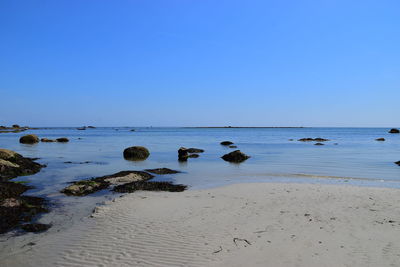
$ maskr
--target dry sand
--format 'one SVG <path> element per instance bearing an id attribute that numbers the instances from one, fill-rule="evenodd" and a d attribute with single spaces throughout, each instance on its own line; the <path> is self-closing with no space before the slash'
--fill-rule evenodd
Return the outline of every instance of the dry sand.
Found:
<path id="1" fill-rule="evenodd" d="M 80 223 L 64 231 L 45 235 L 33 246 L 28 245 L 15 250 L 14 254 L 0 258 L 0 266 L 274 266 L 400 266 L 400 190 L 392 189 L 326 185 L 284 184 L 262 183 L 264 184 L 239 184 L 208 190 L 177 193 L 157 192 L 136 192 L 117 199 L 104 206 L 98 207 L 92 218 L 87 218 Z"/>

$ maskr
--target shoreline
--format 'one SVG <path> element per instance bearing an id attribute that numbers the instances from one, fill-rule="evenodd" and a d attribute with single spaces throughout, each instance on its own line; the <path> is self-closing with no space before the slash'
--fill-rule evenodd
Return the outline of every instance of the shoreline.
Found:
<path id="1" fill-rule="evenodd" d="M 96 208 L 92 215 L 62 232 L 55 232 L 34 236 L 35 245 L 22 245 L 16 243 L 12 253 L 3 253 L 1 261 L 6 266 L 89 266 L 103 264 L 107 266 L 166 266 L 350 266 L 388 266 L 400 264 L 399 246 L 397 238 L 400 227 L 400 196 L 399 189 L 315 184 L 248 183 L 230 185 L 212 189 L 200 190 L 190 190 L 178 193 L 162 192 L 146 192 L 142 191 L 125 195 Z"/>

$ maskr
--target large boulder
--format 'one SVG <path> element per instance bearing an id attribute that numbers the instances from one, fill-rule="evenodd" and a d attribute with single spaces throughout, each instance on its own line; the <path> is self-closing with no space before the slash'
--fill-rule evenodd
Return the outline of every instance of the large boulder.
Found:
<path id="1" fill-rule="evenodd" d="M 39 141 L 39 139 L 36 135 L 32 134 L 28 134 L 30 135 L 25 135 L 20 138 L 19 142 L 25 144 L 32 144 L 40 142 Z"/>
<path id="2" fill-rule="evenodd" d="M 188 149 L 184 147 L 180 147 L 178 150 L 178 160 L 181 161 L 187 161 L 187 160 L 189 156 Z"/>
<path id="3" fill-rule="evenodd" d="M 239 150 L 235 150 L 235 151 L 229 153 L 222 156 L 222 159 L 229 162 L 238 163 L 242 162 L 251 157 L 243 153 Z"/>
<path id="4" fill-rule="evenodd" d="M 400 130 L 398 129 L 396 129 L 394 128 L 390 130 L 389 133 L 400 133 Z"/>
<path id="5" fill-rule="evenodd" d="M 142 146 L 134 146 L 132 147 L 126 148 L 123 153 L 124 158 L 130 160 L 144 160 L 148 158 L 150 154 L 149 150 L 146 148 Z"/>

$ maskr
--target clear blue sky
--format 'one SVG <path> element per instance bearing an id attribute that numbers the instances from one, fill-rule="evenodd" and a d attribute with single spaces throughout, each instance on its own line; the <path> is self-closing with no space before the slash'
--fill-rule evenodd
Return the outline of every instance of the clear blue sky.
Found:
<path id="1" fill-rule="evenodd" d="M 400 126 L 400 1 L 354 0 L 276 1 L 190 0 L 130 1 L 74 0 L 41 1 L 37 0 L 0 0 L 0 125 L 16 123 L 34 126 L 73 126 L 86 125 L 109 126 L 199 126 L 220 125 L 253 126 Z"/>

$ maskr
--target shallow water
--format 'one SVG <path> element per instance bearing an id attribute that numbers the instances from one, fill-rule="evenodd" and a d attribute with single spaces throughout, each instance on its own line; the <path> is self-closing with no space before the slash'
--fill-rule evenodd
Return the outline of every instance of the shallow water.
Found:
<path id="1" fill-rule="evenodd" d="M 138 128 L 133 132 L 128 128 L 99 128 L 80 131 L 74 128 L 58 128 L 31 130 L 20 133 L 0 133 L 0 147 L 13 150 L 27 157 L 41 158 L 37 161 L 48 166 L 34 176 L 20 177 L 14 180 L 27 181 L 36 188 L 27 193 L 47 197 L 53 205 L 52 213 L 42 216 L 41 222 L 53 223 L 55 229 L 65 227 L 82 217 L 90 214 L 94 204 L 114 196 L 106 190 L 87 197 L 66 197 L 58 192 L 71 181 L 110 174 L 123 170 L 138 170 L 165 167 L 182 171 L 180 174 L 157 176 L 155 180 L 166 180 L 189 185 L 191 189 L 208 188 L 232 183 L 253 182 L 284 182 L 345 184 L 400 188 L 400 167 L 393 163 L 400 160 L 400 134 L 389 134 L 387 128 Z M 220 157 L 234 149 L 218 145 L 223 140 L 233 141 L 241 151 L 251 156 L 245 163 L 233 164 L 223 161 Z M 138 162 L 124 160 L 122 153 L 125 148 L 134 145 L 146 146 L 152 154 L 146 161 Z M 70 143 L 40 143 L 33 145 L 25 145 L 18 142 L 20 136 L 33 132 L 40 137 L 52 138 L 65 137 L 70 139 Z M 189 159 L 187 163 L 178 163 L 177 158 L 177 151 L 180 146 L 201 148 L 206 151 L 197 158 Z M 299 142 L 295 140 L 305 137 L 320 137 L 330 139 L 324 146 L 315 146 L 313 142 Z M 79 162 L 92 161 L 87 164 L 67 164 L 66 161 Z M 387 140 L 381 143 L 374 140 L 382 136 Z"/>

